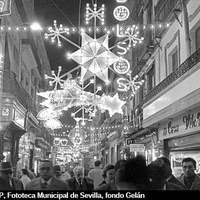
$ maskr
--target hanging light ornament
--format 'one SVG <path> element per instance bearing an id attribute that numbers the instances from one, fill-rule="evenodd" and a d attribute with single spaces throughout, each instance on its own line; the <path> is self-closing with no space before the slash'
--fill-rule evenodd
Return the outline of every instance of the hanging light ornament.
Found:
<path id="1" fill-rule="evenodd" d="M 78 48 L 78 50 L 73 53 L 68 53 L 68 57 L 78 63 L 79 65 L 73 69 L 62 75 L 60 75 L 61 71 L 61 67 L 59 66 L 57 76 L 54 71 L 51 76 L 46 75 L 45 78 L 50 79 L 50 83 L 51 85 L 55 84 L 54 89 L 54 93 L 49 93 L 49 91 L 45 94 L 43 93 L 42 95 L 49 98 L 42 104 L 56 111 L 59 111 L 67 109 L 71 107 L 79 107 L 72 115 L 75 119 L 77 113 L 82 112 L 82 123 L 85 124 L 85 120 L 91 120 L 95 115 L 97 108 L 98 108 L 103 112 L 107 109 L 111 116 L 115 113 L 122 113 L 122 107 L 125 103 L 125 101 L 120 100 L 118 94 L 113 97 L 104 95 L 100 96 L 96 93 L 101 89 L 96 85 L 97 77 L 107 84 L 109 83 L 108 74 L 108 69 L 109 69 L 118 75 L 125 76 L 130 67 L 128 65 L 125 70 L 124 65 L 127 65 L 123 59 L 114 54 L 111 50 L 119 44 L 116 44 L 109 48 L 109 32 L 101 37 L 97 39 L 97 19 L 104 25 L 104 4 L 99 10 L 96 3 L 92 9 L 88 3 L 86 6 L 86 24 L 89 24 L 90 20 L 94 19 L 93 26 L 94 24 L 93 37 L 88 36 L 82 28 L 81 31 L 81 47 L 66 37 L 69 33 L 69 28 L 64 28 L 63 25 L 57 26 L 56 20 L 54 20 L 54 28 L 50 27 L 49 32 L 45 34 L 45 38 L 51 38 L 52 42 L 57 42 L 58 46 L 61 46 L 61 38 Z M 135 26 L 126 30 L 121 37 L 123 40 L 119 42 L 122 43 L 128 41 L 128 48 L 138 42 L 138 43 L 143 40 L 138 37 L 139 32 L 137 30 Z M 137 82 L 129 76 L 129 81 L 124 76 L 125 83 L 120 81 L 118 82 L 119 86 L 123 87 L 127 90 L 131 89 L 132 91 L 136 89 Z M 94 89 L 93 93 L 87 92 L 86 89 L 88 85 L 84 86 L 84 82 L 93 76 L 93 85 Z M 81 74 L 80 83 L 72 79 L 71 73 L 81 67 Z M 120 62 L 119 66 L 112 67 L 116 62 Z M 65 76 L 68 76 L 67 80 L 63 80 Z M 119 69 L 123 72 L 125 72 L 120 74 Z M 74 31 L 78 29 L 73 28 Z M 87 114 L 88 118 L 84 115 Z"/>
<path id="2" fill-rule="evenodd" d="M 130 90 L 131 90 L 131 96 L 134 96 L 136 92 L 141 86 L 144 82 L 144 80 L 136 81 L 139 77 L 137 74 L 135 77 L 132 77 L 131 72 L 130 70 L 127 74 L 129 78 L 130 79 L 118 78 L 117 81 L 119 87 L 118 88 L 119 91 L 123 91 L 126 92 Z"/>

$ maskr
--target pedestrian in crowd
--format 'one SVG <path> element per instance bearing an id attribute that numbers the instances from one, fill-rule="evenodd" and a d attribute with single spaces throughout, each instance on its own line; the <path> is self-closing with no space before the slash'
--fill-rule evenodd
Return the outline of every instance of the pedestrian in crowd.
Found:
<path id="1" fill-rule="evenodd" d="M 182 159 L 182 167 L 183 173 L 179 178 L 178 176 L 178 180 L 180 180 L 185 186 L 187 190 L 200 190 L 200 177 L 195 173 L 196 167 L 196 162 L 193 158 L 189 157 Z"/>
<path id="2" fill-rule="evenodd" d="M 64 190 L 66 191 L 70 189 L 67 183 L 61 180 L 57 179 L 54 175 L 53 169 L 53 165 L 51 161 L 49 160 L 42 160 L 40 166 L 39 171 L 40 169 L 40 177 L 37 178 L 32 180 L 27 184 L 25 189 L 28 190 Z"/>
<path id="3" fill-rule="evenodd" d="M 185 185 L 183 184 L 171 173 L 171 174 L 167 180 L 170 184 L 171 183 L 178 185 L 183 188 L 186 189 Z M 163 160 L 165 164 L 169 165 L 171 168 L 171 163 L 169 159 L 165 157 L 160 157 L 158 158 Z M 172 170 L 171 171 L 172 173 Z"/>
<path id="4" fill-rule="evenodd" d="M 28 170 L 24 168 L 21 170 L 22 174 L 21 179 L 19 180 L 21 180 L 23 184 L 23 185 L 24 190 L 26 186 L 31 180 L 28 176 Z"/>
<path id="5" fill-rule="evenodd" d="M 114 175 L 115 167 L 113 164 L 108 164 L 104 167 L 103 172 L 103 174 L 102 175 L 104 179 L 105 180 L 101 183 L 100 183 L 99 187 L 100 186 L 104 184 L 109 183 L 114 179 Z"/>
<path id="6" fill-rule="evenodd" d="M 23 185 L 21 181 L 19 179 L 12 177 L 13 172 L 13 168 L 11 162 L 2 162 L 0 168 L 0 174 L 1 172 L 0 181 L 0 191 L 7 190 L 9 191 L 14 190 L 23 190 Z"/>
<path id="7" fill-rule="evenodd" d="M 67 180 L 68 183 L 72 191 L 73 190 L 93 190 L 94 188 L 94 186 L 92 180 L 89 178 L 84 176 L 84 167 L 80 166 L 76 166 L 73 171 L 74 175 L 74 177 L 70 179 Z"/>
<path id="8" fill-rule="evenodd" d="M 69 180 L 71 177 L 72 176 L 68 173 L 67 168 L 64 173 L 60 176 L 60 179 L 64 181 Z"/>
<path id="9" fill-rule="evenodd" d="M 28 175 L 31 180 L 32 180 L 36 178 L 37 177 L 34 171 L 35 170 L 31 168 L 30 170 L 29 168 Z"/>
<path id="10" fill-rule="evenodd" d="M 156 160 L 151 162 L 147 167 L 148 171 L 149 179 L 150 177 L 151 181 L 152 190 L 185 190 L 185 188 L 180 185 L 168 181 L 172 175 L 172 170 L 170 165 L 163 161 L 163 158 L 157 158 Z"/>
<path id="11" fill-rule="evenodd" d="M 97 190 L 101 190 L 108 191 L 117 190 L 116 182 L 116 178 L 118 174 L 120 169 L 124 167 L 126 162 L 128 161 L 125 160 L 119 160 L 119 162 L 118 160 L 114 166 L 114 173 L 113 177 L 114 176 L 113 180 L 112 180 L 108 183 L 103 184 L 100 186 L 95 189 Z"/>
<path id="12" fill-rule="evenodd" d="M 91 169 L 88 173 L 88 177 L 92 179 L 94 184 L 94 189 L 96 189 L 99 185 L 99 184 L 103 182 L 104 179 L 102 175 L 103 174 L 103 170 L 101 168 L 101 162 L 100 160 L 96 160 L 94 163 L 94 169 Z"/>
<path id="13" fill-rule="evenodd" d="M 146 161 L 144 157 L 140 155 L 136 155 L 138 156 L 132 158 L 128 160 L 120 167 L 115 176 L 115 183 L 118 191 L 119 190 L 150 190 L 151 188 L 150 182 L 147 171 Z"/>
<path id="14" fill-rule="evenodd" d="M 54 174 L 56 178 L 60 179 L 60 178 L 62 174 L 61 169 L 59 165 L 55 165 L 53 168 Z"/>

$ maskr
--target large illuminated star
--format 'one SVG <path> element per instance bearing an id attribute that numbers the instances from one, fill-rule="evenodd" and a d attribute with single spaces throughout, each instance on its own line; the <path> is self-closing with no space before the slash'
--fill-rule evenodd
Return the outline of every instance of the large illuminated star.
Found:
<path id="1" fill-rule="evenodd" d="M 97 39 L 94 39 L 89 36 L 83 32 L 82 35 L 82 44 L 80 49 L 70 55 L 70 59 L 71 58 L 81 66 L 81 77 L 83 81 L 86 80 L 95 75 L 105 82 L 108 82 L 108 70 L 109 66 L 118 61 L 119 57 L 117 56 L 109 50 L 108 43 L 108 34 L 101 37 Z"/>

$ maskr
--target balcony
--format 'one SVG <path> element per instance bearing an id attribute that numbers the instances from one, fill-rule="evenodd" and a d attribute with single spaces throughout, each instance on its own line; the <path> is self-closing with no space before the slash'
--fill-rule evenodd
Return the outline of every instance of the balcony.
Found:
<path id="1" fill-rule="evenodd" d="M 19 84 L 15 77 L 15 75 L 13 72 L 9 71 L 4 71 L 3 84 L 3 92 L 8 93 L 14 96 L 15 96 L 25 109 L 30 111 L 35 116 L 37 115 L 38 107 L 35 102 L 31 97 L 27 91 Z"/>
<path id="2" fill-rule="evenodd" d="M 155 21 L 159 23 L 167 23 L 171 22 L 175 20 L 175 15 L 174 17 L 173 11 L 176 9 L 180 9 L 180 0 L 160 0 L 155 7 Z M 163 33 L 165 32 L 167 28 L 165 27 L 161 28 L 157 28 L 155 31 L 155 35 L 158 37 L 162 37 Z"/>
<path id="3" fill-rule="evenodd" d="M 133 60 L 138 60 L 137 65 L 133 70 L 133 76 L 137 75 L 142 69 L 151 55 L 155 48 L 154 42 L 153 39 L 153 34 L 152 30 L 148 29 L 146 29 L 143 34 L 145 39 L 142 45 L 138 45 L 138 47 L 135 51 L 134 53 L 136 57 L 135 58 L 133 54 Z"/>
<path id="4" fill-rule="evenodd" d="M 199 49 L 194 53 L 174 71 L 168 76 L 146 95 L 144 101 L 142 102 L 143 104 L 147 102 L 153 98 L 157 95 L 174 82 L 191 69 L 199 62 L 200 62 L 200 49 Z"/>

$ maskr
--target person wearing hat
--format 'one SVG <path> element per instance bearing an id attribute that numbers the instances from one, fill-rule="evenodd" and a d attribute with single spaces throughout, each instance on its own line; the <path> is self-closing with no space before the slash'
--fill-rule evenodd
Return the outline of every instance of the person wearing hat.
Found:
<path id="1" fill-rule="evenodd" d="M 1 163 L 0 172 L 1 173 L 0 180 L 0 191 L 7 190 L 11 191 L 12 190 L 23 190 L 23 185 L 21 181 L 19 179 L 12 177 L 13 169 L 12 164 L 9 162 L 3 162 Z"/>
<path id="2" fill-rule="evenodd" d="M 180 185 L 167 181 L 171 178 L 172 172 L 171 166 L 164 162 L 162 158 L 157 158 L 156 160 L 151 162 L 147 167 L 148 174 L 150 179 L 151 179 L 152 190 L 185 190 L 185 188 L 180 186 Z"/>
<path id="3" fill-rule="evenodd" d="M 54 176 L 53 165 L 51 161 L 49 160 L 42 160 L 40 166 L 40 173 L 39 171 L 40 177 L 34 179 L 29 182 L 26 186 L 25 190 L 46 190 L 50 191 L 55 190 L 59 191 L 60 190 L 66 190 L 64 191 L 70 190 L 69 185 L 65 182 L 61 180 L 60 180 Z"/>

